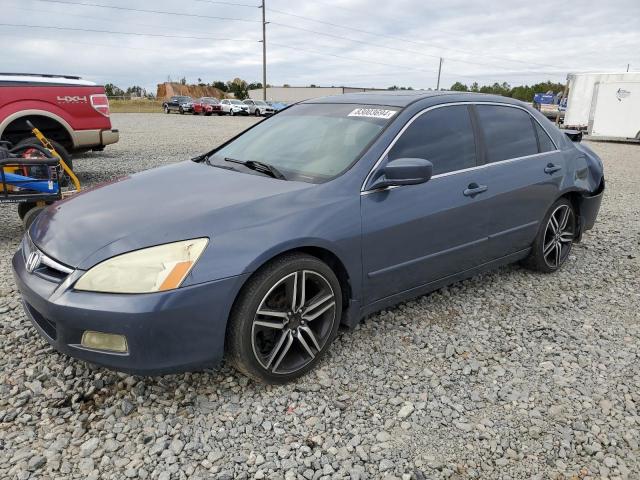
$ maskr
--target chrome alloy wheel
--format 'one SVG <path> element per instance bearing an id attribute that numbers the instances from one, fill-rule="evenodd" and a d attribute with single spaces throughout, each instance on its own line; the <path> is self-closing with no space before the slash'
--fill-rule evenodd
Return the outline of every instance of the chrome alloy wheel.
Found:
<path id="1" fill-rule="evenodd" d="M 560 205 L 554 210 L 550 216 L 546 227 L 543 245 L 543 257 L 546 264 L 553 269 L 557 269 L 563 264 L 570 252 L 575 235 L 575 228 L 574 215 L 572 209 L 567 205 Z"/>
<path id="2" fill-rule="evenodd" d="M 278 281 L 264 296 L 255 314 L 252 326 L 252 346 L 255 357 L 263 368 L 275 374 L 288 374 L 298 371 L 314 360 L 330 338 L 336 318 L 336 304 L 334 292 L 328 280 L 317 272 L 309 270 L 300 270 L 287 275 Z"/>

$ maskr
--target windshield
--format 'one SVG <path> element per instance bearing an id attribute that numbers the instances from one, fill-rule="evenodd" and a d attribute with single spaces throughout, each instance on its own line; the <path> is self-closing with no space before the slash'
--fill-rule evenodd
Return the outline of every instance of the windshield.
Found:
<path id="1" fill-rule="evenodd" d="M 192 101 L 192 98 L 190 97 L 184 96 L 182 97 L 178 97 L 178 101 L 185 102 Z"/>
<path id="2" fill-rule="evenodd" d="M 244 105 L 241 101 L 237 100 L 231 100 L 229 101 L 233 104 L 240 105 Z"/>
<path id="3" fill-rule="evenodd" d="M 201 103 L 210 104 L 217 104 L 218 102 L 218 100 L 214 98 L 203 98 L 202 100 L 201 98 Z"/>
<path id="4" fill-rule="evenodd" d="M 263 106 L 267 104 L 263 101 L 256 100 L 253 102 L 257 105 Z"/>
<path id="5" fill-rule="evenodd" d="M 212 160 L 219 164 L 224 163 L 225 157 L 243 161 L 257 161 L 274 166 L 284 174 L 287 179 L 319 183 L 338 176 L 352 165 L 367 146 L 394 116 L 398 110 L 392 107 L 385 107 L 342 104 L 300 104 L 283 111 L 267 120 L 263 121 L 225 146 L 214 152 Z"/>

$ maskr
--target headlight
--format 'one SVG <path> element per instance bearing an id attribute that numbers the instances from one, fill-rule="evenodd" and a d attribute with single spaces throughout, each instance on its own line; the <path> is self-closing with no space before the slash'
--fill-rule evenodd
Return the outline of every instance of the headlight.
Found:
<path id="1" fill-rule="evenodd" d="M 146 293 L 170 290 L 178 288 L 191 270 L 204 250 L 208 242 L 207 237 L 156 246 L 120 255 L 106 260 L 90 269 L 79 279 L 74 288 L 78 290 L 111 293 Z"/>

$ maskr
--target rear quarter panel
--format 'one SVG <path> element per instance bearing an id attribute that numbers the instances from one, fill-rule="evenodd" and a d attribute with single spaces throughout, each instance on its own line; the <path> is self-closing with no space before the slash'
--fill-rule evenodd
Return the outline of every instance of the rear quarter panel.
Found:
<path id="1" fill-rule="evenodd" d="M 104 88 L 100 86 L 77 86 L 0 86 L 0 121 L 16 113 L 26 110 L 43 110 L 59 116 L 64 120 L 75 130 L 100 129 L 111 129 L 111 120 L 94 110 L 90 103 L 90 94 L 104 94 Z"/>

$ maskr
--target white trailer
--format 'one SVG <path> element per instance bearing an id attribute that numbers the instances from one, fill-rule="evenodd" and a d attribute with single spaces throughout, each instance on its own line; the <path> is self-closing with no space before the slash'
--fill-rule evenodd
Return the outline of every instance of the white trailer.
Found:
<path id="1" fill-rule="evenodd" d="M 608 82 L 629 82 L 631 83 L 640 82 L 640 72 L 624 72 L 622 73 L 593 73 L 569 74 L 567 78 L 568 86 L 568 98 L 566 111 L 564 121 L 566 127 L 586 130 L 589 126 L 590 116 L 593 108 L 594 100 L 594 93 L 596 84 Z"/>
<path id="2" fill-rule="evenodd" d="M 588 133 L 591 137 L 606 139 L 631 139 L 640 140 L 640 81 L 634 82 L 608 82 L 597 82 L 594 90 L 592 108 L 589 116 Z"/>

